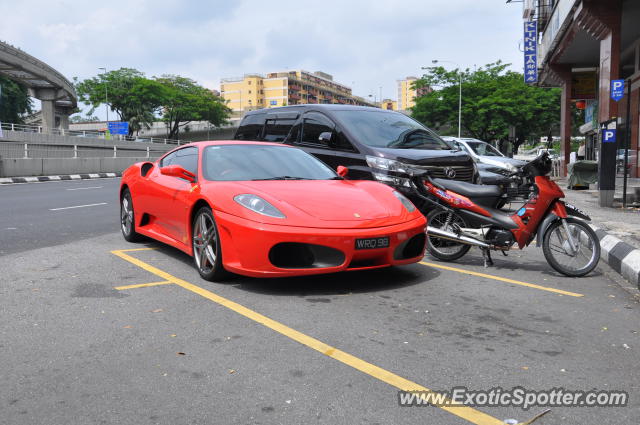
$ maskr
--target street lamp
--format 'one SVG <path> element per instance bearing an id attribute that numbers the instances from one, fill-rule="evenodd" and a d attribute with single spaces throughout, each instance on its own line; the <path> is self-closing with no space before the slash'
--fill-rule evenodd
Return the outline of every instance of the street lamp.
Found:
<path id="1" fill-rule="evenodd" d="M 107 125 L 108 125 L 109 120 L 109 116 L 108 109 L 109 111 L 108 104 L 108 85 L 105 79 L 105 101 L 106 117 Z M 105 67 L 101 67 L 97 69 L 103 70 L 106 75 L 106 73 L 107 71 Z"/>
<path id="2" fill-rule="evenodd" d="M 446 62 L 451 63 L 457 66 L 457 71 L 459 78 L 459 102 L 458 125 L 458 138 L 462 137 L 461 136 L 461 128 L 462 94 L 462 74 L 460 70 L 460 66 L 455 62 L 454 61 L 440 60 L 432 60 L 432 64 L 436 64 L 440 62 Z M 423 67 L 422 67 L 422 69 L 427 69 Z"/>

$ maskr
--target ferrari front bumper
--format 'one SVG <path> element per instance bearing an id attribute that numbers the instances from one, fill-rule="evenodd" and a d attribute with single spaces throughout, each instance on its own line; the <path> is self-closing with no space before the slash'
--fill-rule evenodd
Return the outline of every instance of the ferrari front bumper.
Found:
<path id="1" fill-rule="evenodd" d="M 222 249 L 223 264 L 226 269 L 237 274 L 255 277 L 273 277 L 296 276 L 338 272 L 340 271 L 369 269 L 414 263 L 422 259 L 424 252 L 424 237 L 426 229 L 426 218 L 420 217 L 405 223 L 388 226 L 360 229 L 346 229 L 316 228 L 266 224 L 253 221 L 218 211 L 215 211 Z M 272 249 L 278 244 L 287 244 L 298 246 L 309 245 L 324 247 L 328 250 L 341 252 L 339 264 L 327 266 L 323 264 L 315 264 L 307 266 L 281 267 L 274 266 Z M 389 243 L 387 247 L 370 249 L 356 249 L 356 239 L 382 238 L 388 237 Z M 412 249 L 405 249 L 411 243 Z M 403 254 L 410 253 L 408 258 Z"/>

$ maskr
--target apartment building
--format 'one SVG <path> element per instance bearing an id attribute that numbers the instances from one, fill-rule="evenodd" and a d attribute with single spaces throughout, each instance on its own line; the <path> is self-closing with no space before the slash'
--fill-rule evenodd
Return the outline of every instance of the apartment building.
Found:
<path id="1" fill-rule="evenodd" d="M 398 109 L 398 102 L 394 100 L 385 98 L 381 101 L 380 106 L 382 109 L 389 110 L 397 111 Z"/>
<path id="2" fill-rule="evenodd" d="M 432 91 L 431 87 L 426 87 L 417 89 L 412 86 L 419 79 L 413 76 L 409 76 L 404 79 L 397 81 L 398 85 L 398 91 L 397 110 L 406 111 L 415 106 L 416 98 Z"/>
<path id="3" fill-rule="evenodd" d="M 354 96 L 350 87 L 334 81 L 332 75 L 320 71 L 312 72 L 301 70 L 286 71 L 267 73 L 266 75 L 256 74 L 249 74 L 236 78 L 225 78 L 221 80 L 221 95 L 233 111 L 239 113 L 249 110 L 310 103 L 335 104 L 344 104 L 368 106 L 375 106 L 360 96 Z"/>
<path id="4" fill-rule="evenodd" d="M 397 104 L 398 110 L 407 110 L 415 105 L 415 100 L 417 96 L 417 92 L 415 88 L 412 87 L 412 85 L 417 79 L 417 77 L 409 76 L 404 79 L 397 81 L 398 85 L 398 97 Z"/>

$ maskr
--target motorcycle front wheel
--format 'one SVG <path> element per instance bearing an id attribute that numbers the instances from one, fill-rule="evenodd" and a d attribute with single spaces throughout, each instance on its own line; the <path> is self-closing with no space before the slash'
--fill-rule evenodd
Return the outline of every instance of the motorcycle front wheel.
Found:
<path id="1" fill-rule="evenodd" d="M 465 255 L 470 250 L 470 245 L 465 244 L 433 236 L 427 235 L 427 250 L 429 254 L 438 259 L 444 261 L 453 261 L 458 259 Z M 428 226 L 438 228 L 443 230 L 452 231 L 456 228 L 461 228 L 466 227 L 465 221 L 455 213 L 450 213 L 440 209 L 435 209 L 427 214 Z"/>
<path id="2" fill-rule="evenodd" d="M 581 220 L 570 217 L 569 218 L 557 220 L 550 225 L 543 237 L 543 253 L 549 264 L 557 271 L 567 276 L 574 277 L 581 277 L 592 271 L 597 265 L 600 258 L 601 250 L 600 244 L 596 234 L 586 223 Z"/>

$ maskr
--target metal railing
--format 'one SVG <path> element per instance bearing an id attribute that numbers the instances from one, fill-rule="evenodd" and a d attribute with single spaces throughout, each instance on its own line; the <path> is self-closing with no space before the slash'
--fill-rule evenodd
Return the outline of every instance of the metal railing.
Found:
<path id="1" fill-rule="evenodd" d="M 57 128 L 50 129 L 42 126 L 38 126 L 9 123 L 0 123 L 0 128 L 4 131 L 11 131 L 29 133 L 34 133 L 46 135 L 66 136 L 71 137 L 88 138 L 108 140 L 115 142 L 121 141 L 126 142 L 136 142 L 162 144 L 171 144 L 178 145 L 188 143 L 175 139 L 170 139 L 150 137 L 127 136 L 121 135 L 108 135 L 104 132 L 98 131 L 76 131 Z"/>
<path id="2" fill-rule="evenodd" d="M 73 144 L 38 143 L 7 142 L 0 142 L 0 159 L 40 159 L 63 158 L 156 158 L 160 156 L 169 149 L 169 147 L 148 145 L 139 147 L 118 145 L 106 146 L 79 143 Z"/>

